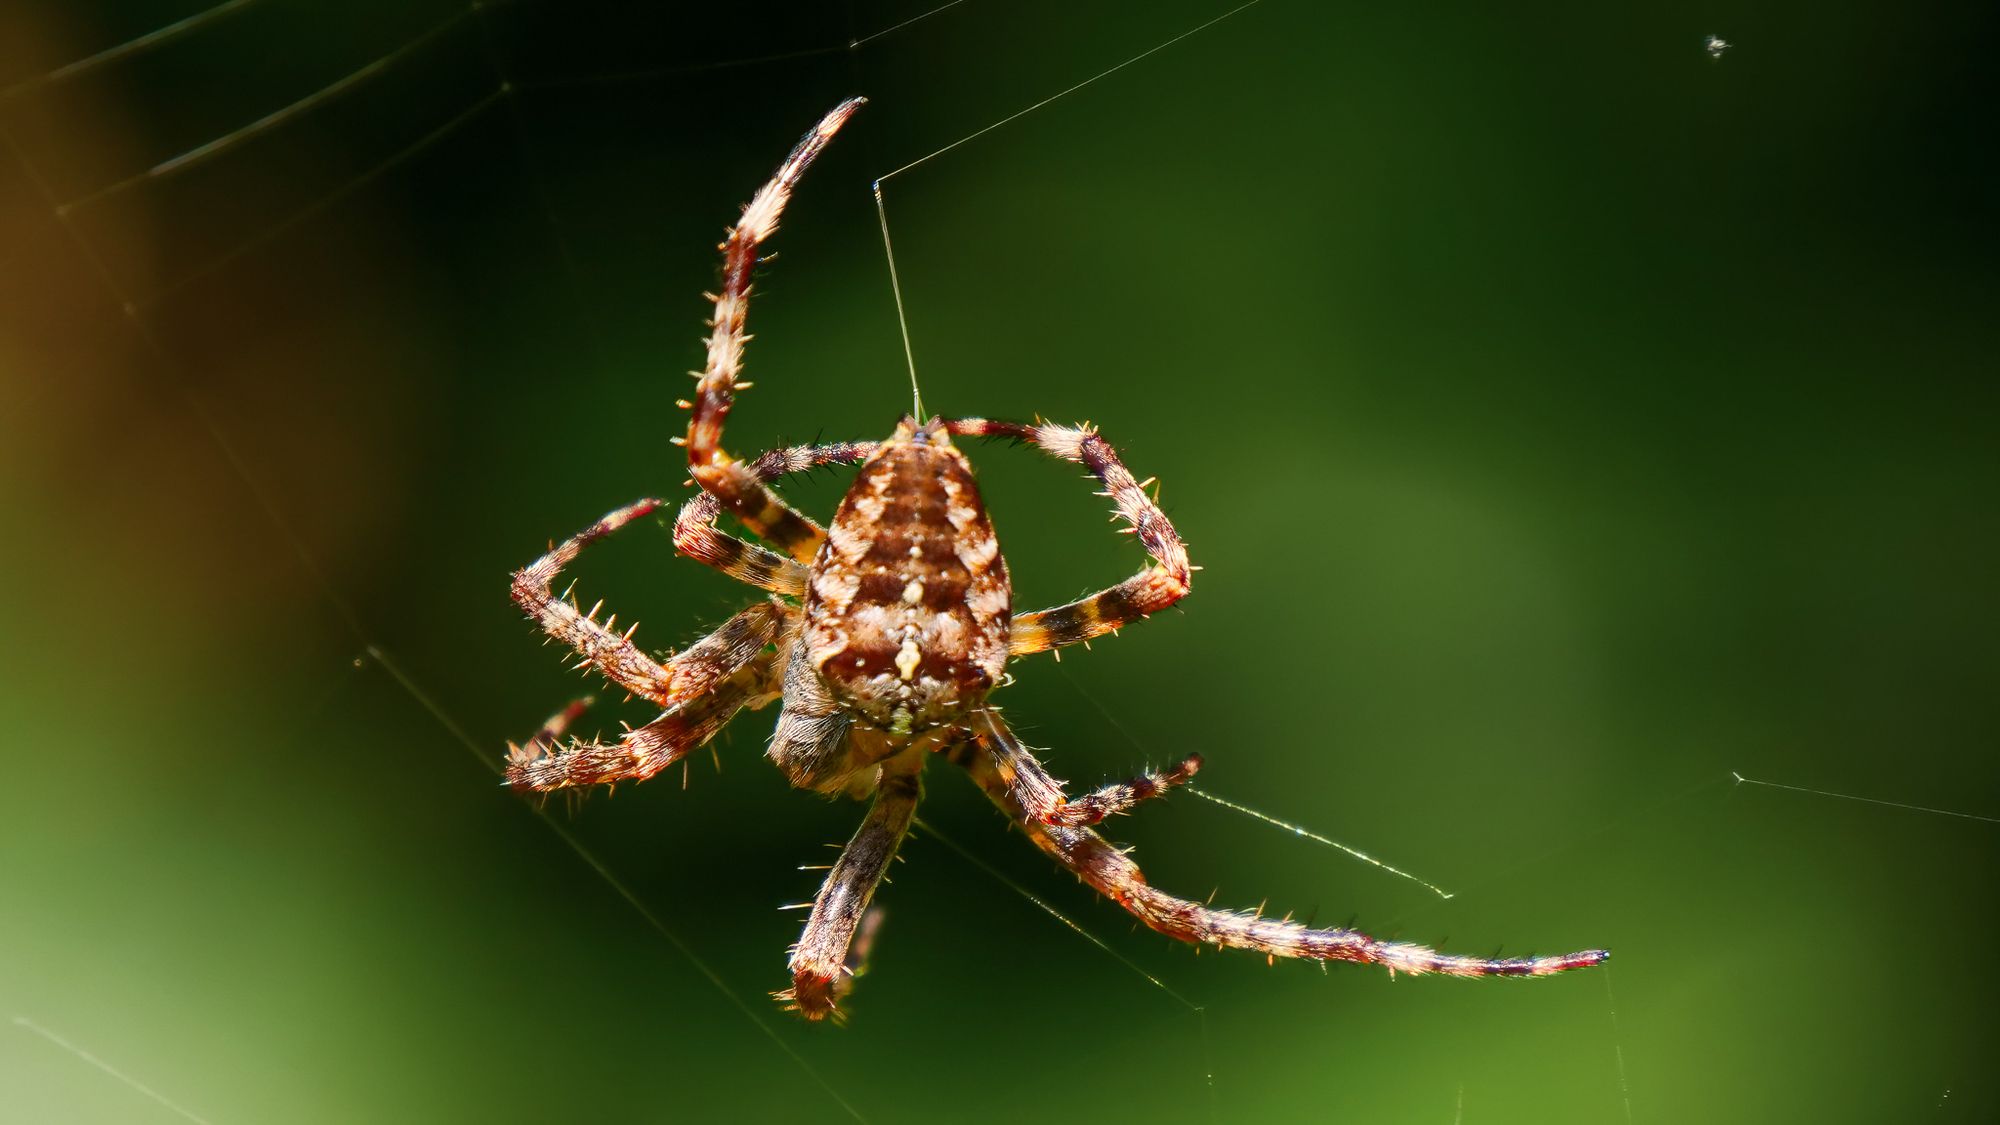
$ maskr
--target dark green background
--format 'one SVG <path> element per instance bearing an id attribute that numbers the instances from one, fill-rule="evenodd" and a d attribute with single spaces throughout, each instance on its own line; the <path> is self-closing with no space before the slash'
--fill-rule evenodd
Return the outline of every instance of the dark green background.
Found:
<path id="1" fill-rule="evenodd" d="M 798 1026 L 770 1005 L 813 873 L 860 811 L 788 790 L 759 756 L 771 713 L 743 716 L 696 771 L 550 812 L 707 966 L 711 980 L 488 772 L 501 748 L 582 687 L 505 600 L 506 572 L 618 503 L 681 489 L 672 436 L 724 225 L 807 123 L 850 92 L 875 99 L 812 172 L 764 271 L 733 447 L 886 433 L 909 393 L 869 181 L 1223 11 L 1182 0 L 1095 10 L 974 0 L 848 52 L 838 46 L 922 12 L 924 2 L 808 8 L 512 3 L 454 24 L 361 83 L 178 175 L 154 176 L 55 220 L 50 208 L 256 121 L 449 18 L 451 4 L 256 2 L 154 51 L 0 101 L 0 515 L 7 812 L 0 820 L 0 1016 L 31 1020 L 211 1121 L 841 1120 L 833 1089 L 867 1120 L 1966 1121 L 1991 1119 L 1995 824 L 1731 783 L 1729 774 L 1988 816 L 1998 815 L 1992 89 L 1990 5 L 1324 5 L 1272 0 L 890 181 L 887 195 L 926 403 L 947 412 L 1097 421 L 1163 496 L 1204 570 L 1186 607 L 1064 662 L 1023 661 L 1003 702 L 1063 775 L 1087 784 L 1199 749 L 1212 790 L 1350 841 L 1460 893 L 1452 901 L 1187 796 L 1115 824 L 1163 886 L 1478 953 L 1609 946 L 1611 970 L 1530 983 L 1433 981 L 1191 953 L 1143 931 L 1047 865 L 947 768 L 932 771 L 926 820 L 1172 988 L 1164 992 L 932 838 L 912 840 L 848 1028 Z M 1127 574 L 1141 560 L 1070 467 L 1000 446 L 973 450 L 1024 603 L 1051 603 Z M 748 597 L 641 526 L 584 562 L 581 583 L 659 646 L 684 643 Z M 18 1023 L 0 1026 L 0 1119 L 165 1122 L 175 1115 Z M 12 82 L 188 15 L 149 3 L 14 5 L 0 36 Z M 119 311 L 348 186 L 353 189 L 127 318 Z M 500 72 L 516 87 L 379 175 L 369 171 L 493 91 Z M 796 493 L 824 513 L 841 483 L 823 476 Z"/>

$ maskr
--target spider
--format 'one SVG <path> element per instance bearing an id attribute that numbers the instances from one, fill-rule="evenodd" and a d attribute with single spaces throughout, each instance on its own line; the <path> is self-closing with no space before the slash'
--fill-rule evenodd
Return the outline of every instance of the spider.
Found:
<path id="1" fill-rule="evenodd" d="M 720 440 L 740 382 L 752 270 L 804 171 L 864 99 L 841 103 L 808 132 L 747 206 L 722 245 L 722 278 L 696 390 L 684 444 L 695 493 L 672 524 L 676 550 L 769 594 L 678 654 L 655 660 L 606 620 L 553 592 L 556 577 L 585 547 L 669 505 L 649 497 L 614 511 L 512 576 L 512 597 L 541 628 L 617 686 L 664 709 L 659 717 L 611 742 L 564 737 L 586 703 L 571 704 L 524 745 L 508 747 L 507 778 L 518 791 L 546 792 L 650 778 L 706 742 L 740 710 L 782 703 L 767 755 L 798 789 L 873 798 L 863 822 L 824 880 L 789 962 L 791 987 L 774 995 L 810 1020 L 835 1015 L 851 984 L 850 946 L 887 867 L 913 822 L 925 763 L 938 755 L 965 769 L 996 805 L 1044 852 L 1147 926 L 1176 939 L 1284 957 L 1374 963 L 1396 972 L 1480 976 L 1541 976 L 1604 962 L 1604 950 L 1504 960 L 1445 955 L 1422 946 L 1207 906 L 1154 889 L 1131 858 L 1090 827 L 1184 783 L 1202 766 L 1199 756 L 1072 799 L 987 701 L 1010 659 L 1087 641 L 1174 605 L 1188 593 L 1193 566 L 1174 526 L 1095 428 L 904 415 L 886 440 L 778 448 L 746 461 L 725 453 Z M 1014 616 L 1006 564 L 967 459 L 953 437 L 1007 437 L 1088 469 L 1152 563 L 1124 581 L 1078 601 Z M 769 485 L 784 474 L 858 462 L 862 468 L 825 527 L 787 505 Z M 724 511 L 776 549 L 768 549 L 717 530 Z"/>

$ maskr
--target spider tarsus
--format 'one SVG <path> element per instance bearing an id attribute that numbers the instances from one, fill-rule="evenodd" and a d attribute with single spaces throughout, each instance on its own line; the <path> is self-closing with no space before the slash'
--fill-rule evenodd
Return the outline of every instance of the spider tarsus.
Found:
<path id="1" fill-rule="evenodd" d="M 838 1000 L 842 990 L 834 977 L 820 974 L 802 973 L 795 976 L 793 987 L 771 994 L 787 1010 L 796 1011 L 808 1021 L 817 1022 L 831 1017 L 837 1024 L 844 1021 L 846 1015 L 838 1009 Z"/>

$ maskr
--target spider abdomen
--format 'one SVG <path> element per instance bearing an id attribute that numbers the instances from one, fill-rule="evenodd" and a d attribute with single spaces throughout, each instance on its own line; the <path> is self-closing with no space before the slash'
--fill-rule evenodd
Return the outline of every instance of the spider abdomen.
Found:
<path id="1" fill-rule="evenodd" d="M 808 658 L 847 709 L 868 723 L 902 735 L 958 720 L 999 681 L 1007 656 L 1012 596 L 1003 557 L 968 463 L 935 420 L 920 427 L 907 419 L 864 465 L 838 508 L 813 566 L 808 588 L 805 635 Z"/>

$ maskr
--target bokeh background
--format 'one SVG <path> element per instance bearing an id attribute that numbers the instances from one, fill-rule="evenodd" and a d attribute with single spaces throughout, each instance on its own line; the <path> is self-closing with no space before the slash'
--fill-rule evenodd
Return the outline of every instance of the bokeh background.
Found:
<path id="1" fill-rule="evenodd" d="M 1205 570 L 1181 611 L 1062 662 L 1024 661 L 1004 701 L 1061 774 L 1087 785 L 1198 749 L 1212 791 L 1352 843 L 1458 893 L 1451 899 L 1188 796 L 1115 824 L 1163 886 L 1478 953 L 1611 947 L 1610 970 L 1530 983 L 1431 981 L 1191 953 L 1143 931 L 1049 866 L 948 769 L 938 768 L 847 1028 L 799 1026 L 769 1003 L 815 872 L 861 811 L 788 790 L 759 756 L 772 713 L 743 716 L 695 770 L 541 815 L 494 784 L 499 750 L 584 686 L 506 602 L 506 573 L 618 503 L 682 488 L 672 446 L 723 227 L 806 124 L 850 92 L 874 98 L 810 175 L 764 272 L 733 448 L 885 433 L 909 397 L 870 181 L 1222 13 L 1220 4 L 987 4 L 859 0 L 843 6 L 153 0 L 83 4 L 11 3 L 0 32 L 0 570 L 6 803 L 0 857 L 0 1119 L 29 1122 L 1248 1120 L 1551 1122 L 1977 1121 L 1994 1115 L 1992 889 L 2000 870 L 1996 600 L 1992 7 L 1974 4 L 1256 6 L 889 181 L 887 202 L 927 404 L 946 412 L 1097 421 L 1163 496 Z M 1057 602 L 1131 572 L 1141 558 L 1070 468 L 1001 446 L 973 450 L 1025 604 Z M 580 584 L 661 648 L 686 642 L 748 597 L 643 526 L 584 559 Z M 794 493 L 825 512 L 844 482 L 835 474 Z M 1745 777 L 1970 817 L 1734 782 Z"/>

